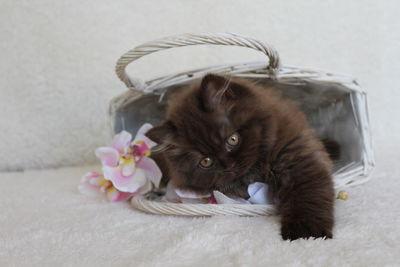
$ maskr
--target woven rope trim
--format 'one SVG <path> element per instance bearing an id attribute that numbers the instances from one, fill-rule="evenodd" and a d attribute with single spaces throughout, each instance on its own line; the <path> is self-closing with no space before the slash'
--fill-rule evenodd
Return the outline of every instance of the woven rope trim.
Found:
<path id="1" fill-rule="evenodd" d="M 167 215 L 190 216 L 209 216 L 224 215 L 247 216 L 267 216 L 277 214 L 274 205 L 256 205 L 234 204 L 181 204 L 149 200 L 144 196 L 136 196 L 131 199 L 131 203 L 134 208 L 147 213 Z"/>
<path id="2" fill-rule="evenodd" d="M 117 62 L 115 71 L 120 80 L 123 81 L 128 88 L 135 88 L 140 90 L 143 88 L 136 88 L 139 86 L 135 86 L 136 80 L 129 78 L 125 70 L 128 64 L 146 55 L 163 50 L 178 47 L 209 44 L 217 45 L 237 46 L 251 48 L 257 50 L 265 54 L 269 58 L 267 69 L 271 77 L 275 77 L 280 65 L 279 57 L 277 51 L 272 46 L 264 44 L 261 42 L 250 38 L 237 35 L 230 33 L 219 33 L 217 34 L 186 34 L 173 37 L 169 37 L 140 45 L 122 55 Z"/>

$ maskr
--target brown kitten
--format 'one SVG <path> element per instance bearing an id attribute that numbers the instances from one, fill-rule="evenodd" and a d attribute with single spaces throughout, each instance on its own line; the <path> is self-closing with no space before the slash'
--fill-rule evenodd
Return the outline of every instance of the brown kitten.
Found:
<path id="1" fill-rule="evenodd" d="M 309 126 L 304 115 L 292 102 L 280 98 L 273 90 L 255 85 L 246 80 L 209 74 L 204 77 L 201 82 L 174 96 L 169 103 L 165 122 L 147 132 L 147 136 L 159 144 L 158 148 L 162 151 L 158 158 L 164 173 L 178 188 L 189 190 L 199 193 L 207 193 L 218 190 L 230 195 L 237 195 L 247 197 L 247 185 L 255 181 L 267 182 L 276 201 L 281 217 L 281 233 L 283 238 L 292 240 L 311 237 L 332 237 L 334 192 L 331 175 L 332 163 L 323 145 Z"/>

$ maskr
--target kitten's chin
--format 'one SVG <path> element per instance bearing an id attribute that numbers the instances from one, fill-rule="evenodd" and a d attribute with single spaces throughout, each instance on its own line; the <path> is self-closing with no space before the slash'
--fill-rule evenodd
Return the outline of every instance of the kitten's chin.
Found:
<path id="1" fill-rule="evenodd" d="M 241 181 L 250 168 L 244 168 L 238 169 L 233 167 L 232 170 L 226 171 L 221 171 L 217 173 L 214 173 L 214 176 L 204 177 L 199 177 L 188 179 L 189 175 L 176 176 L 174 180 L 175 187 L 180 190 L 192 192 L 199 195 L 210 194 L 214 191 L 227 192 L 238 191 L 241 186 L 247 193 L 247 186 L 243 187 Z"/>
<path id="2" fill-rule="evenodd" d="M 212 192 L 216 189 L 210 188 L 197 188 L 189 186 L 186 186 L 182 187 L 177 188 L 182 191 L 192 192 L 193 193 L 197 195 L 203 195 L 212 194 Z"/>
<path id="3" fill-rule="evenodd" d="M 189 191 L 199 195 L 212 194 L 214 190 L 221 191 L 228 187 L 232 184 L 235 183 L 235 179 L 230 179 L 229 181 L 227 180 L 215 183 L 216 184 L 211 183 L 207 186 L 202 187 L 198 186 L 186 185 L 181 185 L 177 187 L 179 189 L 185 191 Z"/>
<path id="4" fill-rule="evenodd" d="M 214 190 L 216 190 L 222 192 L 227 191 L 228 188 L 232 187 L 233 184 L 235 184 L 236 179 L 234 179 L 230 181 L 225 181 L 222 183 L 220 183 L 216 185 Z"/>

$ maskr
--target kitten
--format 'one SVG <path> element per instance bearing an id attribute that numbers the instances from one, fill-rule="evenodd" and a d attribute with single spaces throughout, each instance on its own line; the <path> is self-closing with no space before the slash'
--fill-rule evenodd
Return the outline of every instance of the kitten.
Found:
<path id="1" fill-rule="evenodd" d="M 276 92 L 242 79 L 208 74 L 198 83 L 174 96 L 169 102 L 165 121 L 160 125 L 151 129 L 147 134 L 149 138 L 158 143 L 160 152 L 158 159 L 164 174 L 178 188 L 202 194 L 218 190 L 228 195 L 247 197 L 247 185 L 256 181 L 267 183 L 276 202 L 281 218 L 281 234 L 283 239 L 295 240 L 299 238 L 320 237 L 332 238 L 334 193 L 331 175 L 332 163 L 323 145 L 309 126 L 304 115 L 291 101 L 282 99 Z"/>

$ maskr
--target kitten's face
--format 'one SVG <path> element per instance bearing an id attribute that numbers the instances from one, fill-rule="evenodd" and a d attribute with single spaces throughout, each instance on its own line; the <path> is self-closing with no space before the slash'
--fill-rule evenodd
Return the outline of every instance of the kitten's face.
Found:
<path id="1" fill-rule="evenodd" d="M 262 145 L 263 128 L 259 122 L 261 115 L 257 105 L 258 101 L 249 88 L 216 75 L 208 75 L 203 78 L 200 86 L 193 89 L 182 96 L 172 100 L 167 115 L 167 120 L 147 133 L 147 136 L 159 144 L 163 149 L 172 169 L 170 178 L 178 188 L 189 190 L 199 193 L 208 193 L 214 190 L 220 190 L 241 176 L 245 175 L 256 162 Z"/>

